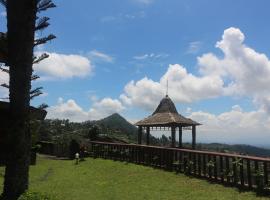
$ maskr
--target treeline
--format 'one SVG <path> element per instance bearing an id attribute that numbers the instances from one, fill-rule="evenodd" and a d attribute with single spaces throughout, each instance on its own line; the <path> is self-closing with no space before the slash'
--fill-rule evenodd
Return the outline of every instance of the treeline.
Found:
<path id="1" fill-rule="evenodd" d="M 87 143 L 88 140 L 93 140 L 110 142 L 127 143 L 137 143 L 137 127 L 132 124 L 118 114 L 113 114 L 103 119 L 95 121 L 87 121 L 79 123 L 75 122 L 70 122 L 69 120 L 49 119 L 44 120 L 41 125 L 38 137 L 38 141 L 46 141 L 63 144 L 69 144 L 70 141 L 74 139 L 80 143 Z M 204 144 L 198 143 L 196 147 L 199 150 L 206 150 L 219 152 L 232 153 L 238 153 L 247 155 L 251 155 L 269 157 L 270 155 L 270 150 L 249 145 L 232 145 L 216 143 Z M 160 138 L 156 138 L 151 135 L 150 138 L 150 144 L 153 145 L 166 146 L 170 146 L 171 142 L 171 138 L 164 135 Z M 191 148 L 191 145 L 188 143 L 183 143 L 184 148 Z M 143 134 L 143 141 L 146 141 L 146 134 Z"/>

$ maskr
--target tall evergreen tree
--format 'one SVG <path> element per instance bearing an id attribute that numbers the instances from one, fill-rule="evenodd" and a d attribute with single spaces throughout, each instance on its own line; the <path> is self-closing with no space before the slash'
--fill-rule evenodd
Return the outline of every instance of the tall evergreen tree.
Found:
<path id="1" fill-rule="evenodd" d="M 3 70 L 9 73 L 10 77 L 9 85 L 5 84 L 2 86 L 9 88 L 9 96 L 10 106 L 9 119 L 10 123 L 7 143 L 9 147 L 8 158 L 6 162 L 4 186 L 4 190 L 1 198 L 4 200 L 16 200 L 24 191 L 28 189 L 29 165 L 30 161 L 31 138 L 30 129 L 30 99 L 41 94 L 40 88 L 32 89 L 31 91 L 31 80 L 35 80 L 39 77 L 33 74 L 33 63 L 36 63 L 49 56 L 44 54 L 37 58 L 33 56 L 33 50 L 36 45 L 43 44 L 56 37 L 52 35 L 39 39 L 35 39 L 35 31 L 44 29 L 49 25 L 47 17 L 38 18 L 36 14 L 47 9 L 55 6 L 51 0 L 0 0 L 1 3 L 6 7 L 7 13 L 7 34 L 2 39 L 2 40 L 6 39 L 7 49 L 2 52 L 7 52 L 6 58 L 0 60 L 10 68 Z"/>

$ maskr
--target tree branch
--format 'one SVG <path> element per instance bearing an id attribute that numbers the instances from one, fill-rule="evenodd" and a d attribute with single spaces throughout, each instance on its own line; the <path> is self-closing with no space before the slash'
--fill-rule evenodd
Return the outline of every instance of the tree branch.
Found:
<path id="1" fill-rule="evenodd" d="M 46 53 L 41 54 L 39 57 L 34 57 L 33 60 L 33 64 L 36 64 L 49 57 L 50 56 Z"/>
<path id="2" fill-rule="evenodd" d="M 48 35 L 47 37 L 39 38 L 41 39 L 36 39 L 34 43 L 34 46 L 40 45 L 45 43 L 56 38 L 56 36 L 52 34 Z"/>
<path id="3" fill-rule="evenodd" d="M 56 5 L 50 0 L 37 0 L 37 12 L 39 12 L 47 10 L 47 9 L 56 7 Z"/>
<path id="4" fill-rule="evenodd" d="M 50 18 L 48 17 L 42 17 L 42 18 L 38 20 L 37 25 L 36 23 L 35 31 L 39 30 L 43 30 L 44 29 L 50 25 L 48 21 L 49 21 Z"/>

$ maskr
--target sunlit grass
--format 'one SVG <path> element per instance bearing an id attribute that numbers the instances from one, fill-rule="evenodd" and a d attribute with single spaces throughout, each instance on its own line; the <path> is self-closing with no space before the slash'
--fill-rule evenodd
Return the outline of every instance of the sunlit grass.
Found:
<path id="1" fill-rule="evenodd" d="M 30 176 L 30 190 L 44 193 L 49 193 L 56 196 L 61 200 L 124 200 L 129 199 L 140 200 L 144 199 L 149 200 L 156 200 L 160 199 L 177 200 L 223 200 L 242 199 L 247 200 L 262 199 L 270 199 L 265 197 L 256 197 L 255 193 L 251 192 L 244 192 L 240 193 L 237 189 L 225 187 L 218 184 L 212 184 L 206 181 L 188 177 L 183 175 L 142 166 L 107 160 L 89 158 L 75 166 L 74 161 L 66 160 L 54 160 L 39 156 L 37 165 L 31 167 Z M 4 169 L 0 167 L 0 183 L 3 183 L 3 175 Z M 2 189 L 2 184 L 0 184 L 0 189 Z"/>

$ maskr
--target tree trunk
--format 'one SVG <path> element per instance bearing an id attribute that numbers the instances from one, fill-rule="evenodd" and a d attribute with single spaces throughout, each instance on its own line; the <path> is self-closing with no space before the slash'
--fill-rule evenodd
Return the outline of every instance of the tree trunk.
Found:
<path id="1" fill-rule="evenodd" d="M 36 0 L 8 0 L 7 7 L 8 48 L 8 64 L 10 68 L 10 114 L 9 118 L 10 118 L 8 141 L 9 149 L 5 171 L 4 190 L 2 195 L 4 200 L 16 200 L 24 191 L 28 189 L 28 177 L 30 157 L 31 137 L 29 124 L 30 106 L 30 97 L 31 81 L 34 37 L 36 13 Z"/>

